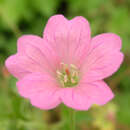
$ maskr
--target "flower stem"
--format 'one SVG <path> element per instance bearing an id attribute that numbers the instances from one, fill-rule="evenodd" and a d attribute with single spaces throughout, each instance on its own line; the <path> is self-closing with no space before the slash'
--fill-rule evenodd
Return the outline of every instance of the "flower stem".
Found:
<path id="1" fill-rule="evenodd" d="M 70 130 L 76 130 L 76 111 L 74 110 L 70 110 L 70 123 L 69 121 L 70 126 Z"/>

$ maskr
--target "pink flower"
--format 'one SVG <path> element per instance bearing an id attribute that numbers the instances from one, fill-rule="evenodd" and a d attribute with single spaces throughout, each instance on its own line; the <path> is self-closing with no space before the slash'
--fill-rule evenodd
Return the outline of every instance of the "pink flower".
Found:
<path id="1" fill-rule="evenodd" d="M 27 35 L 23 36 L 18 39 L 18 51 L 16 55 L 11 56 L 7 59 L 5 64 L 11 74 L 12 73 L 18 80 L 17 85 L 19 94 L 26 98 L 30 99 L 31 104 L 41 109 L 51 109 L 57 106 L 58 104 L 63 103 L 69 107 L 73 108 L 77 110 L 88 110 L 92 104 L 104 105 L 114 97 L 114 95 L 108 86 L 103 80 L 105 78 L 113 74 L 120 66 L 123 60 L 123 55 L 120 51 L 121 47 L 121 41 L 120 37 L 112 33 L 107 33 L 101 34 L 91 38 L 91 34 L 90 27 L 88 21 L 84 18 L 80 16 L 76 17 L 71 20 L 67 20 L 64 16 L 60 15 L 55 15 L 50 18 L 46 26 L 43 34 L 43 38 L 33 35 Z"/>

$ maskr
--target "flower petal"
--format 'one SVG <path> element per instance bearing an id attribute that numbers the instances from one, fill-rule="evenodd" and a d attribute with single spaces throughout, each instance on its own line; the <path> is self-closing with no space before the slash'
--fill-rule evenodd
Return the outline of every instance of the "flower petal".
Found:
<path id="1" fill-rule="evenodd" d="M 80 16 L 76 17 L 75 18 L 71 20 L 67 20 L 64 16 L 60 15 L 54 15 L 56 16 L 52 16 L 49 20 L 44 31 L 44 37 L 51 45 L 61 58 L 63 61 L 61 62 L 68 63 L 72 62 L 70 63 L 77 62 L 79 65 L 79 59 L 80 61 L 81 57 L 87 49 L 90 41 L 90 29 L 88 21 L 84 18 Z"/>
<path id="2" fill-rule="evenodd" d="M 110 33 L 105 33 L 107 34 L 102 34 L 97 36 L 92 39 L 91 46 L 92 44 L 91 50 L 86 58 L 85 64 L 81 67 L 81 71 L 83 72 L 83 79 L 81 79 L 87 81 L 85 82 L 90 82 L 103 79 L 111 75 L 115 72 L 117 71 L 117 70 L 120 66 L 123 60 L 123 55 L 120 51 L 121 45 L 121 41 L 120 37 L 114 34 Z"/>
<path id="3" fill-rule="evenodd" d="M 61 98 L 64 104 L 65 104 L 69 107 L 73 108 L 77 110 L 87 110 L 91 107 L 90 106 L 94 104 L 103 105 L 105 104 L 114 97 L 113 93 L 112 92 L 105 82 L 103 81 L 99 81 L 95 82 L 91 84 L 86 83 L 82 83 L 77 87 L 71 88 L 67 88 L 63 90 L 62 89 L 62 94 Z"/>
<path id="4" fill-rule="evenodd" d="M 32 104 L 33 105 L 41 109 L 51 109 L 55 107 L 61 102 L 59 97 L 58 90 L 60 89 L 57 84 L 55 80 L 48 75 L 44 75 L 39 73 L 35 73 L 28 75 L 23 78 L 17 82 L 18 91 L 20 94 L 22 96 L 26 98 L 30 99 L 30 100 Z"/>
<path id="5" fill-rule="evenodd" d="M 18 78 L 24 77 L 23 76 L 27 73 L 18 73 L 21 72 L 28 71 L 28 73 L 34 72 L 38 72 L 45 71 L 50 73 L 51 74 L 56 70 L 59 63 L 60 62 L 58 57 L 54 51 L 49 45 L 46 41 L 41 38 L 37 36 L 31 35 L 27 35 L 20 37 L 18 40 L 18 54 L 14 55 L 16 56 L 11 56 L 8 60 L 7 58 L 6 65 L 7 67 L 12 74 Z M 14 68 L 16 69 L 11 69 Z"/>
<path id="6" fill-rule="evenodd" d="M 30 73 L 35 72 L 44 72 L 42 68 L 37 64 L 34 64 L 36 63 L 27 57 L 19 54 L 15 54 L 17 55 L 13 55 L 8 58 L 5 63 L 5 64 L 8 69 L 8 71 L 16 77 L 19 78 L 21 78 Z"/>
<path id="7" fill-rule="evenodd" d="M 104 105 L 105 104 L 113 98 L 114 96 L 113 92 L 111 90 L 107 84 L 103 81 L 98 81 L 88 84 L 85 83 L 83 86 L 84 88 L 84 90 L 86 90 L 88 96 L 90 97 L 92 104 Z"/>
<path id="8" fill-rule="evenodd" d="M 90 102 L 88 95 L 87 97 L 85 90 L 84 92 L 82 88 L 80 89 L 79 87 L 75 87 L 73 88 L 66 88 L 61 90 L 61 99 L 63 103 L 69 107 L 70 107 L 77 110 L 87 110 L 89 109 L 91 105 L 91 100 Z"/>

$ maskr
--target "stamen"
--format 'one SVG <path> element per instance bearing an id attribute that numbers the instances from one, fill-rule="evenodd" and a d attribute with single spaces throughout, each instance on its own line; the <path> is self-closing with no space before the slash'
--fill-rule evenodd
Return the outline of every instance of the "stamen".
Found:
<path id="1" fill-rule="evenodd" d="M 57 75 L 62 76 L 63 74 L 59 71 L 58 70 L 56 71 Z"/>
<path id="2" fill-rule="evenodd" d="M 75 65 L 71 64 L 70 63 L 70 67 L 76 70 L 77 70 L 77 67 Z"/>
<path id="3" fill-rule="evenodd" d="M 78 72 L 76 71 L 72 71 L 72 77 L 77 76 L 78 76 Z"/>
<path id="4" fill-rule="evenodd" d="M 62 63 L 61 64 L 61 69 L 56 71 L 57 75 L 57 77 L 59 81 L 63 87 L 72 87 L 77 85 L 79 81 L 79 72 L 76 66 L 72 64 L 70 64 L 70 66 L 66 64 Z"/>
<path id="5" fill-rule="evenodd" d="M 75 81 L 72 77 L 71 79 L 71 82 L 74 83 L 75 83 Z"/>
<path id="6" fill-rule="evenodd" d="M 64 79 L 65 84 L 68 80 L 67 75 L 65 75 L 64 78 Z"/>

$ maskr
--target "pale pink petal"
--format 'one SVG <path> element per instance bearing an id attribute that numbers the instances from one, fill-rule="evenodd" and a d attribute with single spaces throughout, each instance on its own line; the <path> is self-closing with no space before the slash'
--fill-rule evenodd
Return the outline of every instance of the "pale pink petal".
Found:
<path id="1" fill-rule="evenodd" d="M 85 92 L 86 89 L 86 91 L 88 96 L 90 97 L 92 104 L 104 105 L 105 104 L 113 98 L 114 96 L 113 92 L 111 90 L 107 84 L 103 81 L 97 81 L 89 84 L 85 83 L 83 83 L 84 85 L 80 87 L 85 87 L 83 88 Z"/>
<path id="2" fill-rule="evenodd" d="M 30 74 L 21 79 L 17 82 L 18 91 L 20 94 L 22 96 L 26 98 L 30 99 L 30 100 L 32 104 L 33 105 L 41 109 L 51 109 L 55 107 L 61 102 L 59 97 L 58 90 L 60 89 L 56 82 L 53 78 L 48 75 L 44 75 L 39 73 L 34 73 Z"/>
<path id="3" fill-rule="evenodd" d="M 23 37 L 19 38 L 18 43 L 18 52 L 25 54 L 31 58 L 35 60 L 38 60 L 38 62 L 43 62 L 40 64 L 46 64 L 46 66 L 49 66 L 53 68 L 54 70 L 56 67 L 58 63 L 59 65 L 60 60 L 59 62 L 59 58 L 56 54 L 56 53 L 48 43 L 47 41 L 42 38 L 38 36 L 32 35 L 24 35 L 26 36 L 21 36 Z"/>
<path id="4" fill-rule="evenodd" d="M 20 78 L 25 75 L 23 74 L 34 72 L 40 72 L 45 71 L 51 74 L 54 74 L 60 62 L 59 58 L 58 57 L 54 51 L 49 45 L 46 41 L 41 38 L 37 36 L 31 35 L 27 35 L 20 37 L 18 40 L 18 54 L 17 54 L 14 56 L 9 57 L 6 61 L 6 65 L 9 70 L 12 74 L 18 78 Z M 26 72 L 26 73 L 23 72 L 27 71 Z M 22 73 L 22 74 L 20 73 L 21 71 Z"/>
<path id="5" fill-rule="evenodd" d="M 75 87 L 71 88 L 66 88 L 61 90 L 61 99 L 63 103 L 67 106 L 77 110 L 87 110 L 89 109 L 91 105 L 91 101 L 86 93 L 87 92 L 82 89 L 83 88 L 78 87 Z"/>
<path id="6" fill-rule="evenodd" d="M 84 18 L 80 16 L 76 17 L 75 18 L 71 20 L 67 20 L 64 16 L 60 15 L 55 15 L 50 18 L 45 28 L 44 33 L 43 35 L 45 40 L 47 40 L 57 53 L 61 58 L 64 63 L 71 63 L 75 62 L 79 64 L 79 61 L 86 50 L 86 53 L 89 45 L 90 39 L 90 29 L 88 21 Z"/>
<path id="7" fill-rule="evenodd" d="M 111 75 L 115 72 L 117 71 L 121 64 L 123 60 L 123 55 L 120 51 L 121 46 L 121 42 L 120 37 L 114 34 L 110 33 L 105 33 L 107 34 L 102 34 L 97 36 L 92 39 L 91 44 L 91 50 L 86 58 L 85 62 L 81 68 L 82 76 L 83 74 L 82 80 L 85 80 L 87 82 L 91 82 L 96 80 L 100 80 L 105 78 Z"/>
<path id="8" fill-rule="evenodd" d="M 30 73 L 35 72 L 44 72 L 44 71 L 40 65 L 35 63 L 35 62 L 28 58 L 28 57 L 18 54 L 14 55 L 13 55 L 8 58 L 5 63 L 6 67 L 7 67 L 9 72 L 15 76 L 17 78 L 21 78 Z"/>
<path id="9" fill-rule="evenodd" d="M 102 33 L 104 34 L 100 34 L 98 35 L 93 38 L 92 39 L 92 43 L 91 41 L 92 47 L 92 49 L 94 49 L 99 46 L 102 46 L 102 48 L 106 46 L 102 44 L 105 44 L 103 43 L 108 44 L 106 45 L 110 48 L 106 48 L 109 50 L 110 49 L 120 50 L 122 46 L 122 42 L 121 38 L 117 35 L 113 33 Z"/>
<path id="10" fill-rule="evenodd" d="M 97 81 L 89 84 L 87 83 L 82 83 L 78 86 L 73 88 L 66 88 L 62 90 L 61 94 L 61 98 L 64 104 L 68 105 L 67 106 L 77 110 L 88 110 L 91 106 L 92 105 L 94 104 L 103 105 L 105 104 L 113 98 L 114 96 L 112 92 L 105 82 L 103 81 Z"/>

